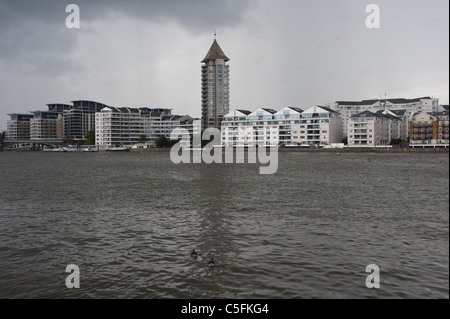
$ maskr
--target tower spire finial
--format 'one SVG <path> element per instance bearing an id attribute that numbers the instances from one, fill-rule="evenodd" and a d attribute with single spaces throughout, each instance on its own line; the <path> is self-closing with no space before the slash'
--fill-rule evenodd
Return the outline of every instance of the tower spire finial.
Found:
<path id="1" fill-rule="evenodd" d="M 216 40 L 216 29 L 214 29 L 214 40 Z"/>

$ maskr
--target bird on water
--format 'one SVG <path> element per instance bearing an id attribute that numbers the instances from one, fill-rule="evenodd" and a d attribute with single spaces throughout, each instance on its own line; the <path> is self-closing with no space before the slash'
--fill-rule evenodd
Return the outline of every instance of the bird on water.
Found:
<path id="1" fill-rule="evenodd" d="M 194 258 L 194 259 L 198 257 L 198 254 L 195 250 L 194 248 L 193 251 L 191 253 L 191 257 Z"/>
<path id="2" fill-rule="evenodd" d="M 208 267 L 214 267 L 215 265 L 214 260 L 213 262 L 213 257 L 211 257 L 211 259 L 208 263 Z"/>

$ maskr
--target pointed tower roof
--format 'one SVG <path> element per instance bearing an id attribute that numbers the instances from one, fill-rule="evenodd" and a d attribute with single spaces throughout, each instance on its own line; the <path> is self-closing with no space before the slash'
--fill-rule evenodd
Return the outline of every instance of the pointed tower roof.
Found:
<path id="1" fill-rule="evenodd" d="M 220 47 L 216 40 L 215 39 L 205 58 L 202 62 L 203 63 L 205 63 L 210 60 L 222 59 L 226 61 L 226 62 L 230 60 L 224 53 Z"/>

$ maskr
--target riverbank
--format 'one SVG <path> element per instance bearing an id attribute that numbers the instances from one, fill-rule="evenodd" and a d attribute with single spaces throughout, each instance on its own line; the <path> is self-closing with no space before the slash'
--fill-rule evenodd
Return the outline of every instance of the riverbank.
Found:
<path id="1" fill-rule="evenodd" d="M 318 149 L 310 148 L 312 149 L 300 148 L 279 148 L 278 151 L 282 153 L 283 152 L 290 152 L 313 153 L 449 153 L 449 149 L 439 148 L 400 148 L 354 148 L 332 149 L 323 149 L 325 148 Z M 170 152 L 170 148 L 150 148 L 148 149 L 131 149 L 130 152 Z"/>
<path id="2" fill-rule="evenodd" d="M 326 149 L 322 148 L 318 149 L 312 148 L 280 148 L 277 150 L 281 153 L 287 152 L 286 153 L 296 152 L 301 153 L 449 153 L 449 149 L 443 148 L 354 148 L 332 149 Z M 130 149 L 129 152 L 136 152 L 165 153 L 170 152 L 171 148 L 147 148 L 145 149 Z M 4 149 L 5 152 L 41 152 L 41 149 Z"/>

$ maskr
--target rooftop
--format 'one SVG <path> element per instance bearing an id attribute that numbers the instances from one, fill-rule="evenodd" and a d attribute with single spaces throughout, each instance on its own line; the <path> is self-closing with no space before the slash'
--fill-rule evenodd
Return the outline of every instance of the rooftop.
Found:
<path id="1" fill-rule="evenodd" d="M 251 111 L 238 109 L 236 110 L 246 115 L 248 115 L 252 113 Z"/>
<path id="2" fill-rule="evenodd" d="M 207 54 L 204 60 L 202 60 L 202 63 L 205 63 L 211 60 L 222 59 L 226 61 L 226 62 L 230 60 L 224 53 L 222 49 L 220 47 L 216 40 L 215 39 Z"/>
<path id="3" fill-rule="evenodd" d="M 302 113 L 303 111 L 303 110 L 297 107 L 287 107 L 290 109 L 299 113 Z"/>
<path id="4" fill-rule="evenodd" d="M 379 102 L 384 103 L 388 102 L 392 104 L 407 104 L 420 102 L 423 99 L 431 99 L 431 97 L 419 97 L 421 98 L 408 99 L 402 98 L 382 99 L 373 99 L 358 101 L 337 101 L 335 102 L 339 105 L 371 105 L 375 104 Z"/>
<path id="5" fill-rule="evenodd" d="M 277 111 L 272 109 L 264 108 L 260 108 L 263 110 L 272 114 L 278 113 L 277 112 Z"/>
<path id="6" fill-rule="evenodd" d="M 362 118 L 379 117 L 384 117 L 386 116 L 381 113 L 374 113 L 370 111 L 365 111 L 360 113 L 352 115 L 351 118 Z"/>
<path id="7" fill-rule="evenodd" d="M 398 116 L 403 116 L 408 112 L 404 109 L 400 109 L 402 110 L 388 110 L 391 112 L 397 115 Z"/>

